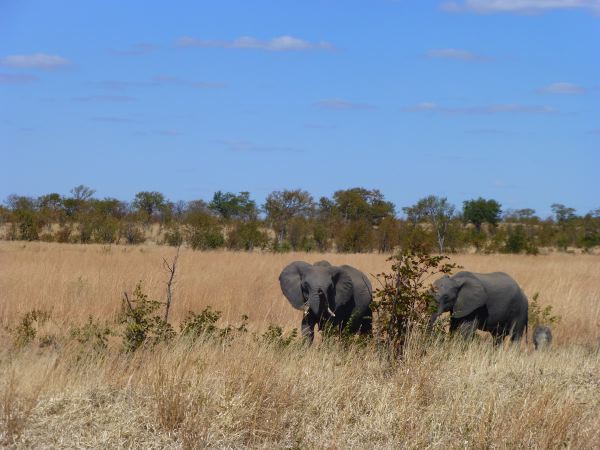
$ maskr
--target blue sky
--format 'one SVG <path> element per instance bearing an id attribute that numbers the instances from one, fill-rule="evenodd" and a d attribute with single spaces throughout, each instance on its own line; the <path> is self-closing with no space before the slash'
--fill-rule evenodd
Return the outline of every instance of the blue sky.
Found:
<path id="1" fill-rule="evenodd" d="M 215 190 L 250 191 L 260 203 L 272 189 L 303 188 L 320 197 L 348 187 L 378 188 L 400 208 L 430 194 L 445 196 L 455 203 L 478 196 L 496 198 L 506 208 L 532 207 L 545 216 L 554 202 L 565 203 L 583 213 L 600 206 L 600 0 L 464 0 L 452 2 L 433 0 L 213 1 L 52 1 L 0 0 L 0 199 L 12 194 L 37 195 L 54 191 L 65 194 L 76 184 L 92 186 L 100 197 L 130 199 L 140 190 L 159 190 L 172 200 L 209 199 Z"/>

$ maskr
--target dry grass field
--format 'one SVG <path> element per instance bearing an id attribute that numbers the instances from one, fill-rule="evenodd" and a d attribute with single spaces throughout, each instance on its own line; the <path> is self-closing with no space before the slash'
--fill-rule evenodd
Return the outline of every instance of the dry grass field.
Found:
<path id="1" fill-rule="evenodd" d="M 542 256 L 456 255 L 451 258 L 466 269 L 480 272 L 505 271 L 512 275 L 530 297 L 538 291 L 541 303 L 563 318 L 554 328 L 555 342 L 550 350 L 535 353 L 530 344 L 494 349 L 486 338 L 469 343 L 454 341 L 431 343 L 415 334 L 403 360 L 392 365 L 369 347 L 345 349 L 325 342 L 312 347 L 264 345 L 249 333 L 228 343 L 209 341 L 190 343 L 181 341 L 128 355 L 116 350 L 101 354 L 85 353 L 67 338 L 70 326 L 82 323 L 91 315 L 110 322 L 115 320 L 124 290 L 131 291 L 140 279 L 151 298 L 164 299 L 166 275 L 161 258 L 173 258 L 174 248 L 147 246 L 134 247 L 0 242 L 0 445 L 21 448 L 549 448 L 600 448 L 600 256 L 556 254 Z M 390 269 L 383 255 L 258 254 L 182 250 L 175 289 L 172 322 L 177 323 L 188 310 L 199 311 L 209 304 L 223 312 L 223 322 L 237 323 L 243 314 L 248 315 L 250 332 L 258 332 L 275 323 L 289 330 L 300 325 L 301 313 L 292 309 L 282 295 L 277 280 L 281 268 L 290 261 L 327 259 L 334 264 L 350 264 L 372 275 Z M 35 308 L 51 311 L 51 319 L 39 333 L 56 336 L 57 345 L 13 348 L 11 332 L 23 314 Z"/>

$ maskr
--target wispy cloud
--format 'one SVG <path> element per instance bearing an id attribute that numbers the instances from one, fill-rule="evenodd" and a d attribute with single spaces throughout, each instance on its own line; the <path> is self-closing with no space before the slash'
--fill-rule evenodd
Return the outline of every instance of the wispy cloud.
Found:
<path id="1" fill-rule="evenodd" d="M 547 94 L 568 95 L 581 95 L 586 93 L 586 89 L 578 85 L 572 83 L 566 82 L 557 82 L 546 86 L 538 90 L 539 93 Z"/>
<path id="2" fill-rule="evenodd" d="M 9 67 L 22 68 L 42 69 L 49 70 L 63 68 L 70 65 L 70 60 L 60 56 L 41 53 L 35 53 L 37 54 L 23 55 L 11 55 L 0 58 L 0 65 Z"/>
<path id="3" fill-rule="evenodd" d="M 71 100 L 81 102 L 111 102 L 120 103 L 131 102 L 137 100 L 136 98 L 128 96 L 118 95 L 95 95 L 93 96 L 75 97 Z"/>
<path id="4" fill-rule="evenodd" d="M 504 104 L 497 104 L 478 106 L 454 107 L 443 106 L 432 102 L 423 102 L 417 104 L 404 107 L 401 111 L 414 113 L 417 112 L 429 112 L 446 114 L 451 115 L 467 114 L 478 115 L 505 114 L 546 114 L 556 112 L 555 108 L 539 105 L 526 105 L 514 103 Z"/>
<path id="5" fill-rule="evenodd" d="M 315 42 L 311 42 L 287 35 L 283 35 L 269 40 L 262 40 L 252 37 L 247 36 L 238 38 L 233 40 L 206 40 L 185 36 L 180 38 L 176 41 L 176 45 L 180 47 L 220 48 L 231 49 L 247 49 L 271 51 L 275 52 L 296 51 L 325 50 L 334 50 L 334 46 L 330 43 L 325 41 Z"/>
<path id="6" fill-rule="evenodd" d="M 332 98 L 330 99 L 326 99 L 320 100 L 314 103 L 314 104 L 318 109 L 325 110 L 350 111 L 359 110 L 372 110 L 376 108 L 372 105 L 352 102 L 344 99 L 338 98 Z"/>
<path id="7" fill-rule="evenodd" d="M 234 139 L 224 139 L 217 142 L 225 146 L 226 150 L 237 152 L 246 152 L 250 153 L 254 152 L 261 153 L 275 153 L 279 152 L 284 153 L 301 153 L 304 151 L 298 148 L 283 146 L 270 146 L 258 145 L 250 141 Z"/>
<path id="8" fill-rule="evenodd" d="M 175 76 L 165 75 L 159 75 L 152 80 L 152 83 L 157 84 L 173 84 L 186 86 L 199 89 L 220 89 L 228 86 L 224 83 L 216 82 L 198 81 L 194 81 L 180 78 Z"/>
<path id="9" fill-rule="evenodd" d="M 27 74 L 20 74 L 4 73 L 0 73 L 0 84 L 25 84 L 37 81 L 39 79 L 33 75 Z"/>
<path id="10" fill-rule="evenodd" d="M 443 49 L 432 49 L 426 52 L 426 57 L 434 59 L 444 59 L 461 61 L 474 62 L 480 62 L 492 60 L 489 57 L 466 50 L 463 49 L 445 48 Z"/>
<path id="11" fill-rule="evenodd" d="M 137 88 L 152 87 L 170 85 L 178 85 L 198 89 L 220 89 L 228 87 L 226 83 L 194 80 L 183 79 L 175 76 L 168 75 L 159 75 L 149 80 L 137 81 L 130 81 L 110 80 L 93 83 L 95 86 L 116 91 L 122 91 L 133 88 Z"/>
<path id="12" fill-rule="evenodd" d="M 132 119 L 123 117 L 113 116 L 97 116 L 92 118 L 92 120 L 97 122 L 114 123 L 133 123 L 136 122 Z"/>
<path id="13" fill-rule="evenodd" d="M 449 1 L 442 4 L 442 9 L 451 12 L 472 12 L 480 14 L 507 13 L 528 14 L 537 13 L 541 13 L 552 10 L 583 9 L 598 12 L 600 12 L 600 0 L 466 0 L 462 1 Z"/>
<path id="14" fill-rule="evenodd" d="M 155 134 L 161 135 L 164 136 L 168 136 L 172 137 L 181 135 L 182 133 L 181 131 L 173 129 L 163 129 L 161 130 L 155 130 Z"/>
<path id="15" fill-rule="evenodd" d="M 110 49 L 110 53 L 121 56 L 138 56 L 150 53 L 155 51 L 159 48 L 157 45 L 149 43 L 138 43 L 126 49 Z"/>

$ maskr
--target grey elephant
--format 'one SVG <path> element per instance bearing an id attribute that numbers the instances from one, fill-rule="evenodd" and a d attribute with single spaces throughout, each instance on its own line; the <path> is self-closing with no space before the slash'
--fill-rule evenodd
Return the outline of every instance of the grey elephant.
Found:
<path id="1" fill-rule="evenodd" d="M 302 335 L 312 342 L 314 335 L 314 328 L 316 324 L 320 331 L 326 324 L 330 324 L 336 329 L 340 331 L 345 328 L 350 332 L 370 333 L 372 328 L 370 305 L 372 298 L 372 286 L 366 275 L 349 265 L 333 266 L 325 260 L 312 264 L 301 261 L 296 261 L 285 267 L 279 277 L 280 285 L 283 293 L 294 308 L 305 311 L 301 324 Z"/>
<path id="2" fill-rule="evenodd" d="M 515 280 L 505 273 L 499 272 L 484 274 L 462 271 L 452 276 L 445 276 L 435 281 L 433 285 L 433 295 L 438 304 L 438 311 L 431 316 L 430 327 L 443 312 L 451 312 L 450 321 L 450 332 L 458 330 L 466 337 L 471 337 L 477 329 L 491 332 L 495 344 L 501 343 L 506 335 L 511 334 L 511 341 L 519 341 L 527 328 L 528 318 L 528 300 Z"/>
<path id="3" fill-rule="evenodd" d="M 552 341 L 552 333 L 550 327 L 543 325 L 539 324 L 535 326 L 533 333 L 533 341 L 535 349 L 541 349 L 549 347 Z"/>

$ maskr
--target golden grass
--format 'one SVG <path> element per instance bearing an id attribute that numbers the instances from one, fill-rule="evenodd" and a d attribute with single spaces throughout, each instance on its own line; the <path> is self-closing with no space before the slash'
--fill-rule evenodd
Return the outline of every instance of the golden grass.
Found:
<path id="1" fill-rule="evenodd" d="M 555 344 L 549 351 L 535 352 L 528 346 L 493 349 L 486 339 L 467 344 L 457 341 L 429 344 L 416 335 L 403 361 L 392 365 L 369 348 L 354 348 L 344 351 L 334 345 L 319 344 L 309 349 L 296 346 L 284 349 L 260 343 L 250 333 L 226 345 L 212 341 L 192 343 L 182 341 L 126 356 L 115 351 L 100 355 L 85 353 L 67 337 L 70 324 L 83 322 L 89 314 L 112 321 L 119 308 L 122 290 L 132 290 L 137 280 L 143 280 L 150 296 L 164 299 L 165 272 L 161 269 L 161 257 L 171 258 L 175 250 L 165 247 L 113 247 L 1 242 L 0 247 L 0 316 L 3 327 L 13 327 L 21 315 L 34 308 L 52 309 L 52 318 L 45 331 L 58 335 L 58 346 L 13 349 L 6 331 L 0 341 L 0 444 L 24 448 L 399 448 L 600 448 L 600 353 L 597 342 L 600 331 L 600 257 L 557 254 L 537 257 L 498 255 L 456 255 L 452 259 L 471 271 L 508 271 L 530 295 L 539 291 L 541 304 L 550 304 L 563 320 L 554 328 Z M 198 311 L 208 304 L 224 312 L 224 320 L 236 323 L 242 314 L 248 314 L 251 330 L 263 330 L 270 322 L 289 328 L 298 327 L 301 315 L 287 304 L 278 287 L 277 277 L 283 265 L 297 258 L 313 262 L 324 258 L 335 264 L 348 263 L 370 274 L 389 269 L 383 255 L 202 253 L 182 250 L 173 307 L 173 321 L 180 320 L 187 310 Z"/>

